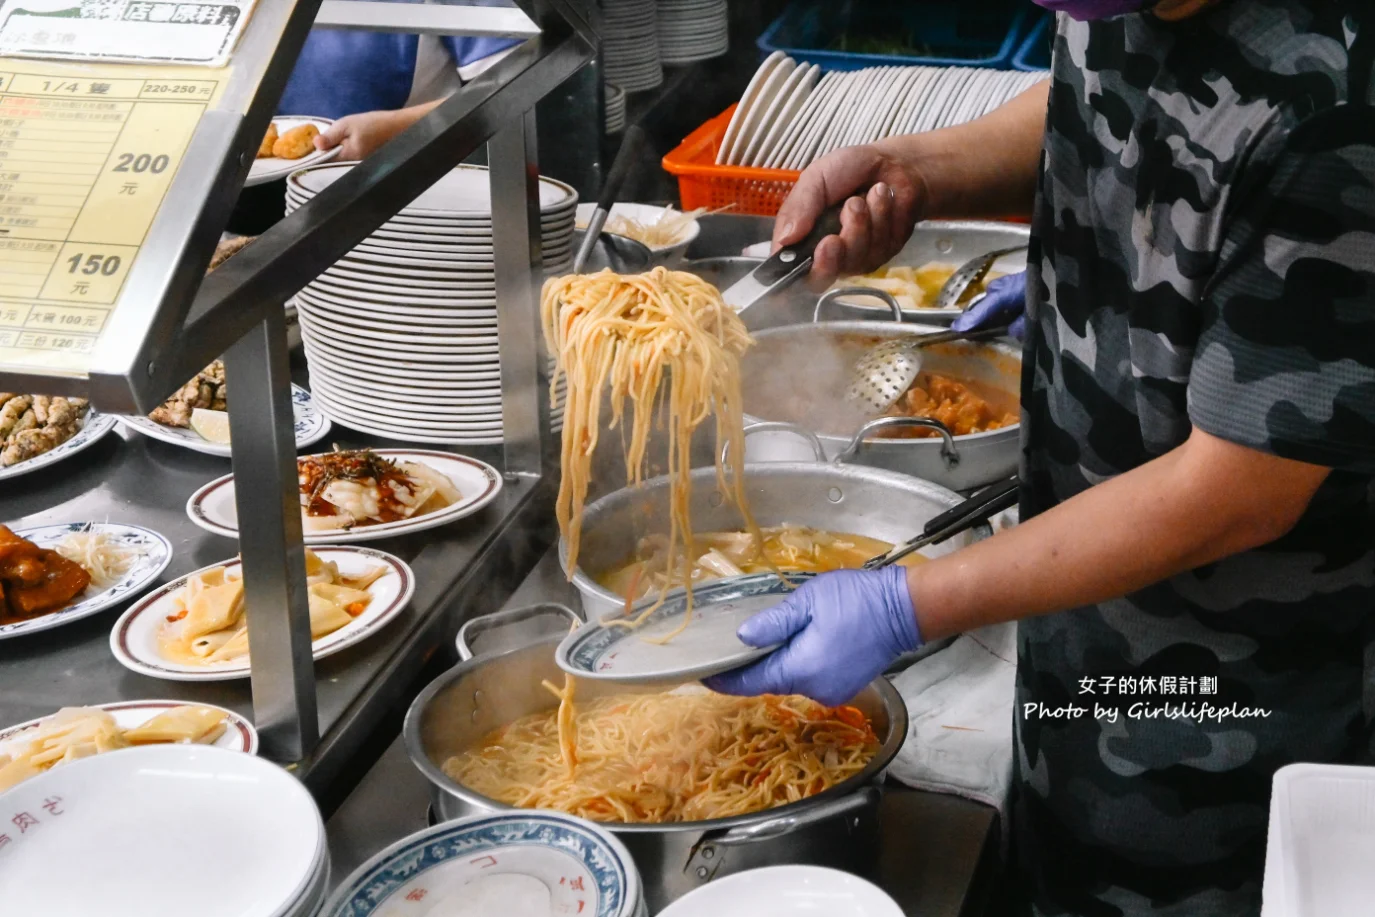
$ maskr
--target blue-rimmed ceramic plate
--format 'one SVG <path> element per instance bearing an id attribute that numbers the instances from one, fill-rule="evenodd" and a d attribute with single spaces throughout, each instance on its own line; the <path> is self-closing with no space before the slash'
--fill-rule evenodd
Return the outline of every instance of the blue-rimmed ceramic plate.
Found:
<path id="1" fill-rule="evenodd" d="M 106 534 L 116 542 L 135 551 L 137 555 L 123 576 L 105 589 L 88 588 L 78 600 L 58 611 L 22 621 L 0 625 L 0 640 L 55 628 L 103 611 L 130 599 L 160 575 L 171 560 L 173 551 L 171 543 L 161 534 L 139 526 L 104 522 L 78 522 L 15 529 L 16 534 L 42 547 L 51 549 L 72 534 L 89 531 Z"/>
<path id="2" fill-rule="evenodd" d="M 50 450 L 10 466 L 0 467 L 0 481 L 36 471 L 69 457 L 95 444 L 116 426 L 115 415 L 103 414 L 88 408 L 80 430 L 69 439 Z"/>
<path id="3" fill-rule="evenodd" d="M 143 415 L 121 415 L 118 419 L 122 425 L 148 437 L 199 452 L 228 458 L 231 454 L 231 445 L 208 442 L 192 429 L 164 426 Z M 319 410 L 307 389 L 292 384 L 295 443 L 298 450 L 312 445 L 325 437 L 331 429 L 331 421 Z"/>
<path id="4" fill-rule="evenodd" d="M 640 881 L 627 849 L 608 832 L 590 822 L 561 813 L 520 811 L 475 817 L 444 823 L 410 836 L 380 852 L 343 881 L 322 910 L 320 917 L 421 917 L 443 913 L 447 917 L 474 917 L 497 914 L 577 914 L 583 917 L 633 917 L 640 904 Z"/>
<path id="5" fill-rule="evenodd" d="M 562 641 L 556 651 L 556 662 L 565 672 L 581 677 L 631 683 L 652 683 L 698 679 L 736 668 L 770 653 L 775 647 L 754 648 L 740 641 L 735 632 L 750 616 L 778 604 L 811 574 L 787 574 L 784 578 L 769 572 L 721 579 L 694 588 L 692 614 L 684 631 L 662 642 L 681 626 L 688 610 L 686 592 L 676 590 L 639 626 L 633 629 L 614 625 L 604 618 L 601 624 L 579 628 Z M 641 601 L 631 613 L 631 619 L 652 606 L 658 597 Z"/>

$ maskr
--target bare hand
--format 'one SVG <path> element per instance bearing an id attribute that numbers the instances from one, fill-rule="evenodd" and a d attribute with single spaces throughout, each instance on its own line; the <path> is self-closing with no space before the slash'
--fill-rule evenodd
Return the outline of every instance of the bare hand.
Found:
<path id="1" fill-rule="evenodd" d="M 407 127 L 396 111 L 375 111 L 345 116 L 339 119 L 315 138 L 315 147 L 321 151 L 341 147 L 340 159 L 350 161 L 363 160 Z"/>
<path id="2" fill-rule="evenodd" d="M 901 251 L 921 213 L 926 193 L 919 179 L 908 167 L 872 144 L 836 150 L 813 163 L 803 173 L 778 214 L 773 238 L 774 250 L 803 239 L 824 209 L 849 197 L 841 213 L 842 233 L 825 237 L 817 248 L 808 281 L 817 289 L 828 287 L 838 276 L 873 272 Z M 866 191 L 862 196 L 851 196 Z"/>

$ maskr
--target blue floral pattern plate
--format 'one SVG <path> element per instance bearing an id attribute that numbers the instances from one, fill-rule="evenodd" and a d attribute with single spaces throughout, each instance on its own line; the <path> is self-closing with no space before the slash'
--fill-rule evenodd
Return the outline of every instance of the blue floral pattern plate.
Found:
<path id="1" fill-rule="evenodd" d="M 641 897 L 638 874 L 625 847 L 605 830 L 585 820 L 554 812 L 517 811 L 469 818 L 437 825 L 392 845 L 361 866 L 341 884 L 320 913 L 322 917 L 421 917 L 438 914 L 471 915 L 540 913 L 579 915 L 583 917 L 632 917 L 638 912 Z"/>
<path id="2" fill-rule="evenodd" d="M 50 450 L 26 460 L 10 466 L 0 468 L 0 481 L 15 477 L 38 470 L 75 454 L 95 444 L 116 426 L 116 416 L 107 414 L 102 414 L 92 409 L 88 409 L 80 430 L 72 437 Z"/>
<path id="3" fill-rule="evenodd" d="M 91 587 L 76 601 L 58 611 L 22 621 L 0 625 L 0 640 L 51 629 L 88 617 L 131 599 L 161 574 L 170 562 L 173 551 L 170 541 L 159 533 L 142 527 L 117 523 L 77 522 L 14 529 L 16 534 L 44 548 L 52 548 L 72 534 L 83 532 L 105 533 L 117 543 L 135 551 L 137 556 L 127 571 L 117 582 L 102 590 Z"/>
<path id="4" fill-rule="evenodd" d="M 673 591 L 638 627 L 630 628 L 609 623 L 612 619 L 578 629 L 563 640 L 556 651 L 556 662 L 564 671 L 580 677 L 630 683 L 653 683 L 694 680 L 742 666 L 771 652 L 776 646 L 757 648 L 745 644 L 735 635 L 740 625 L 752 615 L 776 605 L 811 575 L 761 573 L 716 580 L 694 588 L 691 616 L 682 632 L 674 635 L 688 612 L 687 594 L 682 590 Z M 632 619 L 655 605 L 657 596 L 641 601 L 630 613 Z"/>
<path id="5" fill-rule="evenodd" d="M 151 438 L 206 454 L 228 458 L 232 454 L 230 445 L 209 442 L 189 428 L 181 428 L 162 425 L 143 415 L 121 415 L 118 419 L 122 425 Z M 310 393 L 302 387 L 292 384 L 292 394 L 296 448 L 302 449 L 323 439 L 331 429 L 332 423 L 317 407 Z"/>

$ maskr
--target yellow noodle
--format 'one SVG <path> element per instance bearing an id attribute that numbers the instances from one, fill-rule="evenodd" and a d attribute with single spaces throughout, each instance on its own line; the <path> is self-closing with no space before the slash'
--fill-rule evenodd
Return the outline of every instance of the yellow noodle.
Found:
<path id="1" fill-rule="evenodd" d="M 567 385 L 561 455 L 562 478 L 556 508 L 560 529 L 569 546 L 569 576 L 577 568 L 582 520 L 592 460 L 602 429 L 621 429 L 628 486 L 639 484 L 643 477 L 648 439 L 657 409 L 666 409 L 670 484 L 670 557 L 676 544 L 692 545 L 690 510 L 691 441 L 694 430 L 713 412 L 716 416 L 718 484 L 743 514 L 748 532 L 760 537 L 744 495 L 743 411 L 740 382 L 740 357 L 753 341 L 737 315 L 723 301 L 717 289 L 696 275 L 657 268 L 647 274 L 623 276 L 607 270 L 592 275 L 573 275 L 547 280 L 542 291 L 541 312 L 547 345 L 557 361 L 551 392 L 565 376 Z M 730 444 L 730 475 L 719 461 L 720 450 Z M 686 613 L 680 631 L 691 617 L 692 601 L 689 581 Z M 603 398 L 609 391 L 610 418 L 602 419 Z M 684 554 L 684 581 L 693 562 Z"/>
<path id="2" fill-rule="evenodd" d="M 443 763 L 445 774 L 472 790 L 497 801 L 520 807 L 553 809 L 604 822 L 655 823 L 705 820 L 760 811 L 815 795 L 862 771 L 878 750 L 878 742 L 867 720 L 854 707 L 828 708 L 800 696 L 739 698 L 705 692 L 613 696 L 582 703 L 571 724 L 577 765 L 570 769 L 561 737 L 567 695 L 548 685 L 562 701 L 557 708 L 526 716 L 486 737 L 480 745 Z"/>

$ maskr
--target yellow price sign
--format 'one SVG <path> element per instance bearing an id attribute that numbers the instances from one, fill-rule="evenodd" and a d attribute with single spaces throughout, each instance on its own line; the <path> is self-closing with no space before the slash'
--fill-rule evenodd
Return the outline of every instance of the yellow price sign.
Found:
<path id="1" fill-rule="evenodd" d="M 104 330 L 203 113 L 218 100 L 229 73 L 225 71 L 140 65 L 84 65 L 0 58 L 0 369 L 80 373 Z"/>

